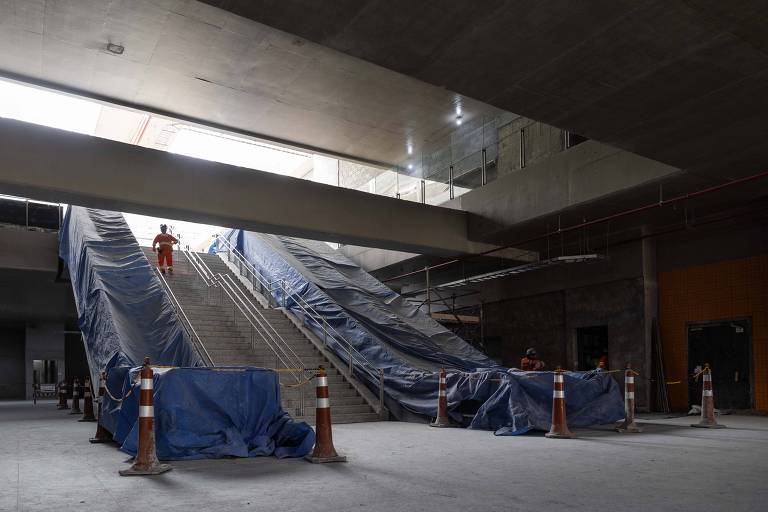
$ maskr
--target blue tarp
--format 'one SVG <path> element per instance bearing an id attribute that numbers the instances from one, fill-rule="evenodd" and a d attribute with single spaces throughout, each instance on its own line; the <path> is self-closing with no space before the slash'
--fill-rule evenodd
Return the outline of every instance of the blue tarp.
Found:
<path id="1" fill-rule="evenodd" d="M 223 235 L 234 244 L 268 281 L 282 281 L 316 310 L 338 332 L 377 368 L 384 371 L 385 396 L 389 410 L 400 419 L 425 419 L 436 416 L 438 384 L 437 368 L 446 367 L 449 409 L 457 420 L 463 412 L 476 413 L 469 427 L 496 430 L 502 433 L 521 433 L 532 429 L 549 430 L 551 415 L 552 372 L 524 372 L 502 367 L 412 305 L 340 253 L 324 243 L 288 237 L 231 230 Z M 609 375 L 592 372 L 568 372 L 565 377 L 568 423 L 575 427 L 609 423 L 623 419 L 623 401 L 617 383 Z M 281 296 L 280 290 L 273 290 L 273 297 L 323 339 L 322 329 L 298 304 Z M 362 372 L 357 375 L 374 390 L 379 385 L 375 376 Z M 343 345 L 330 339 L 329 345 L 343 360 L 346 356 Z"/>
<path id="2" fill-rule="evenodd" d="M 313 429 L 304 422 L 295 422 L 281 409 L 279 381 L 275 371 L 257 368 L 155 368 L 154 373 L 154 398 L 157 454 L 159 459 L 172 460 L 273 455 L 279 458 L 304 456 L 313 448 L 315 437 Z M 110 417 L 115 439 L 126 453 L 135 455 L 138 441 L 138 405 L 139 385 L 137 381 L 140 368 L 120 367 L 119 372 L 111 371 L 110 385 L 115 385 L 121 376 L 123 381 L 109 392 L 122 390 L 121 396 L 127 396 L 120 405 L 112 400 Z"/>
<path id="3" fill-rule="evenodd" d="M 147 356 L 153 364 L 186 368 L 156 369 L 154 396 L 157 452 L 160 459 L 186 459 L 237 456 L 275 455 L 279 457 L 304 456 L 314 444 L 314 431 L 305 423 L 295 423 L 281 408 L 278 379 L 274 372 L 255 368 L 194 368 L 202 365 L 202 361 L 188 338 L 162 285 L 124 220 L 122 214 L 70 206 L 60 233 L 60 256 L 68 266 L 92 378 L 96 382 L 101 371 L 107 371 L 107 395 L 104 399 L 100 421 L 128 453 L 135 454 L 137 435 L 138 403 L 137 365 Z"/>
<path id="4" fill-rule="evenodd" d="M 68 267 L 78 314 L 78 323 L 83 335 L 93 383 L 97 382 L 100 371 L 117 366 L 135 366 L 148 356 L 153 364 L 192 367 L 202 365 L 202 360 L 189 340 L 177 315 L 159 280 L 120 213 L 70 206 L 67 211 L 60 233 L 59 255 Z"/>

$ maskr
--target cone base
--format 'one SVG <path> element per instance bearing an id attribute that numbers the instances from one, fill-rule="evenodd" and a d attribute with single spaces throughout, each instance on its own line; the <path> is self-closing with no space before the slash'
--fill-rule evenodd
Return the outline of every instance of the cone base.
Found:
<path id="1" fill-rule="evenodd" d="M 700 428 L 718 429 L 727 428 L 725 425 L 715 423 L 711 424 L 707 423 L 699 423 L 695 424 L 691 424 L 691 427 Z"/>
<path id="2" fill-rule="evenodd" d="M 558 439 L 571 439 L 576 438 L 576 435 L 570 432 L 563 433 L 553 432 L 549 432 L 545 434 L 546 439 L 547 438 Z"/>
<path id="3" fill-rule="evenodd" d="M 87 419 L 83 418 L 84 419 L 79 419 L 78 422 L 95 422 L 98 421 L 94 418 Z"/>
<path id="4" fill-rule="evenodd" d="M 89 442 L 93 444 L 106 443 L 113 441 L 111 440 L 113 439 L 103 438 L 99 438 L 93 437 L 95 438 L 89 438 Z"/>
<path id="5" fill-rule="evenodd" d="M 333 456 L 322 457 L 310 455 L 305 456 L 305 458 L 308 461 L 312 463 L 319 463 L 342 462 L 347 462 L 347 456 L 341 456 L 337 455 Z"/>
<path id="6" fill-rule="evenodd" d="M 172 468 L 172 466 L 168 464 L 156 464 L 147 468 L 141 468 L 134 465 L 130 468 L 118 471 L 121 476 L 139 476 L 156 475 L 164 473 L 170 471 Z"/>
<path id="7" fill-rule="evenodd" d="M 446 418 L 444 419 L 438 418 L 434 421 L 429 424 L 430 427 L 445 428 L 456 428 L 457 426 L 453 424 Z"/>
<path id="8" fill-rule="evenodd" d="M 82 414 L 82 411 L 78 410 L 74 410 L 74 409 L 68 414 L 73 415 L 78 414 Z"/>

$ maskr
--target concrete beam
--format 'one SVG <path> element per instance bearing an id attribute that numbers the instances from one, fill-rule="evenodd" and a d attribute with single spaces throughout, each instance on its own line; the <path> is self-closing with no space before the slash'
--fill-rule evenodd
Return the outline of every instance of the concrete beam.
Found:
<path id="1" fill-rule="evenodd" d="M 587 205 L 595 201 L 632 188 L 681 173 L 677 168 L 593 141 L 587 141 L 577 146 L 544 159 L 524 168 L 501 177 L 486 186 L 467 192 L 448 204 L 472 214 L 469 226 L 469 236 L 471 240 L 494 243 L 504 241 L 508 229 L 512 226 L 581 205 Z"/>
<path id="2" fill-rule="evenodd" d="M 51 272 L 56 272 L 58 267 L 58 234 L 53 232 L 30 231 L 16 228 L 2 228 L 0 232 L 0 245 L 3 249 L 0 253 L 0 269 L 29 270 Z"/>
<path id="3" fill-rule="evenodd" d="M 0 191 L 37 199 L 211 224 L 257 231 L 381 248 L 440 255 L 485 251 L 489 245 L 470 243 L 467 238 L 468 213 L 389 198 L 259 171 L 241 168 L 15 121 L 4 119 L 0 121 Z"/>

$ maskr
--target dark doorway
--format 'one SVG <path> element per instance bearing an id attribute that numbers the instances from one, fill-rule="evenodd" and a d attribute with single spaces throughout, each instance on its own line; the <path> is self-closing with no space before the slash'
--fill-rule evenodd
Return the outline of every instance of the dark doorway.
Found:
<path id="1" fill-rule="evenodd" d="M 577 346 L 579 370 L 591 370 L 597 368 L 602 357 L 607 356 L 608 342 L 608 330 L 607 326 L 592 326 L 577 329 Z"/>
<path id="2" fill-rule="evenodd" d="M 708 362 L 712 370 L 712 380 L 714 392 L 715 407 L 723 409 L 748 409 L 752 408 L 751 391 L 751 368 L 750 361 L 751 329 L 750 320 L 735 320 L 733 321 L 712 322 L 688 325 L 689 374 L 694 374 L 698 368 Z M 689 401 L 692 405 L 701 403 L 701 378 L 689 385 Z"/>

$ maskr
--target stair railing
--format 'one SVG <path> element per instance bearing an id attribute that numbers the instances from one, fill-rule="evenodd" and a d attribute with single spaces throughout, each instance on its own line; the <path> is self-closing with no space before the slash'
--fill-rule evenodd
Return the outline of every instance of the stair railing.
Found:
<path id="1" fill-rule="evenodd" d="M 379 412 L 384 411 L 384 372 L 372 363 L 350 343 L 347 339 L 328 323 L 326 319 L 300 295 L 293 290 L 282 280 L 270 281 L 250 262 L 245 257 L 231 242 L 217 233 L 216 237 L 222 252 L 226 253 L 228 262 L 235 264 L 243 277 L 249 281 L 255 289 L 258 282 L 261 292 L 276 303 L 272 292 L 278 291 L 278 296 L 282 297 L 281 307 L 285 308 L 289 300 L 296 304 L 308 318 L 312 318 L 322 331 L 322 339 L 325 346 L 329 345 L 330 340 L 341 346 L 343 352 L 345 352 L 350 374 L 354 375 L 355 371 L 363 372 L 378 383 Z"/>
<path id="2" fill-rule="evenodd" d="M 275 357 L 275 368 L 288 373 L 299 387 L 300 401 L 300 414 L 303 415 L 305 410 L 304 373 L 307 368 L 305 364 L 292 348 L 272 325 L 255 304 L 235 282 L 231 276 L 219 273 L 214 273 L 198 254 L 185 250 L 184 255 L 201 280 L 209 287 L 216 287 L 228 297 L 233 306 L 233 322 L 237 325 L 237 311 L 241 313 L 250 326 L 250 338 L 252 350 L 256 348 L 256 336 L 258 335 Z"/>
<path id="3" fill-rule="evenodd" d="M 182 306 L 168 284 L 163 273 L 153 266 L 153 268 L 161 283 L 171 300 L 172 305 L 176 311 L 181 321 L 182 326 L 190 339 L 194 342 L 196 349 L 206 365 L 212 367 L 216 365 L 213 360 Z"/>

